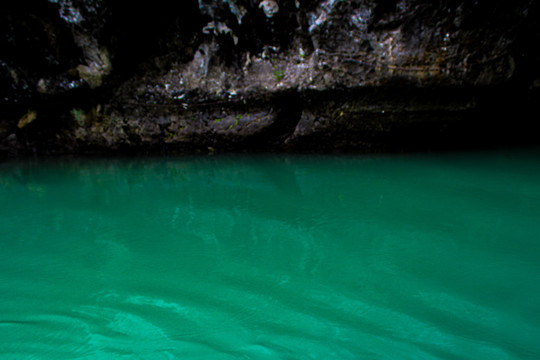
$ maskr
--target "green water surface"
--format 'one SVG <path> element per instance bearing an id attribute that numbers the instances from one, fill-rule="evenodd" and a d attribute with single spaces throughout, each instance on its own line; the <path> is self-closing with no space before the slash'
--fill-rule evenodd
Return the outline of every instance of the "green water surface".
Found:
<path id="1" fill-rule="evenodd" d="M 281 156 L 275 155 L 192 157 L 161 159 L 28 160 L 0 164 L 0 359 L 506 359 L 540 359 L 540 150 L 531 149 L 474 153 L 387 156 Z"/>

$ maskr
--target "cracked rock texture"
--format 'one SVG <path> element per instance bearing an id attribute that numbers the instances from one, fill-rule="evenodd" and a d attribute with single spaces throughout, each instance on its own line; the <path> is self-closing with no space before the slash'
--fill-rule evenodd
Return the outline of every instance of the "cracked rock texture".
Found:
<path id="1" fill-rule="evenodd" d="M 131 153 L 135 154 L 240 151 L 391 151 L 437 149 L 532 142 L 540 77 L 537 64 L 540 60 L 540 8 L 536 1 L 380 0 L 204 0 L 135 2 L 127 6 L 111 0 L 35 0 L 28 3 L 8 1 L 0 5 L 2 34 L 0 57 L 0 157 L 37 154 Z"/>

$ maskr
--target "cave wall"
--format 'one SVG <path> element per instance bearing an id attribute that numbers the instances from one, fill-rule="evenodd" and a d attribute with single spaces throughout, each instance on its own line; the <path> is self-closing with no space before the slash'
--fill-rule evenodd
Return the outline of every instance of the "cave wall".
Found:
<path id="1" fill-rule="evenodd" d="M 164 144 L 170 153 L 258 150 L 311 151 L 355 150 L 370 151 L 411 149 L 502 141 L 515 143 L 534 140 L 527 129 L 535 124 L 528 111 L 536 112 L 537 89 L 540 85 L 538 41 L 540 37 L 539 7 L 534 1 L 320 0 L 206 0 L 174 2 L 162 0 L 126 5 L 106 0 L 36 0 L 28 2 L 4 2 L 1 11 L 0 94 L 0 155 L 128 152 L 136 154 L 161 152 Z"/>

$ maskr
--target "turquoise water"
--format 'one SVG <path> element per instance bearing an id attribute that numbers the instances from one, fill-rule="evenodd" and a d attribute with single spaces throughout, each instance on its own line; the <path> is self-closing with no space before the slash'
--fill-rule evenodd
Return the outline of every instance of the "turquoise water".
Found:
<path id="1" fill-rule="evenodd" d="M 449 154 L 382 156 L 223 156 L 164 159 L 62 160 L 24 161 L 0 164 L 0 359 L 470 359 L 540 359 L 540 150 L 523 150 Z"/>

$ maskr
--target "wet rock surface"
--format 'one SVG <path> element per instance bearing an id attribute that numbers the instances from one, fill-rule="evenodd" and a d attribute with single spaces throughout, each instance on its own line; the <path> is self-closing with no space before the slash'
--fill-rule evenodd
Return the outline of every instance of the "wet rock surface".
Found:
<path id="1" fill-rule="evenodd" d="M 533 1 L 420 1 L 404 0 L 354 1 L 249 0 L 168 2 L 163 0 L 126 6 L 108 0 L 34 0 L 31 7 L 18 1 L 2 3 L 0 72 L 1 80 L 0 155 L 11 156 L 34 154 L 97 153 L 173 153 L 231 151 L 363 151 L 432 149 L 536 141 L 530 130 L 534 124 L 540 77 L 537 65 L 540 58 L 540 7 Z"/>

